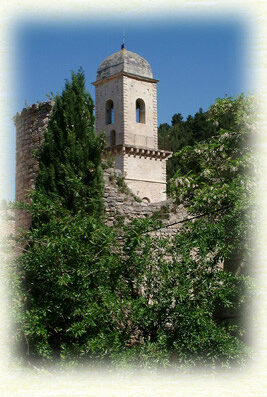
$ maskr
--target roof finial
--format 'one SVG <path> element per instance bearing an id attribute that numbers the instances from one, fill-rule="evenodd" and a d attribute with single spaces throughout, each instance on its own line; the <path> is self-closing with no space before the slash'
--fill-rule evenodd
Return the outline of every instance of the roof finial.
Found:
<path id="1" fill-rule="evenodd" d="M 125 34 L 123 30 L 123 41 L 121 47 L 121 49 L 124 49 L 125 47 Z"/>

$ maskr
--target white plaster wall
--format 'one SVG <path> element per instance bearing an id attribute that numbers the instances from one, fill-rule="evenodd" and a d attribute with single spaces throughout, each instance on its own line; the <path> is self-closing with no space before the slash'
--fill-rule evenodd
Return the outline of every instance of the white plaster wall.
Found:
<path id="1" fill-rule="evenodd" d="M 134 178 L 139 180 L 159 182 L 166 183 L 166 161 L 154 158 L 148 157 L 130 155 L 126 154 L 124 160 L 124 170 L 126 178 Z"/>
<path id="2" fill-rule="evenodd" d="M 157 183 L 132 180 L 129 180 L 125 179 L 125 181 L 127 185 L 131 190 L 134 194 L 142 199 L 144 198 L 148 198 L 151 203 L 153 203 L 166 200 L 166 184 L 162 183 Z"/>
<path id="3" fill-rule="evenodd" d="M 166 199 L 166 161 L 154 158 L 129 155 L 124 155 L 124 168 L 125 181 L 134 194 L 141 198 L 148 197 L 151 202 L 156 202 L 161 201 Z"/>

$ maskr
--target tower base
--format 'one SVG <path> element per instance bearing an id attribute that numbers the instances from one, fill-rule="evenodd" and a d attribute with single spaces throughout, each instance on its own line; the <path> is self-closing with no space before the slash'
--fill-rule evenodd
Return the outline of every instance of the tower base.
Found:
<path id="1" fill-rule="evenodd" d="M 129 145 L 117 145 L 106 148 L 105 155 L 114 159 L 115 164 L 115 168 L 120 169 L 124 175 L 126 184 L 136 196 L 145 201 L 153 203 L 166 200 L 166 160 L 171 157 L 172 152 L 161 150 L 157 150 L 148 148 L 136 147 Z"/>

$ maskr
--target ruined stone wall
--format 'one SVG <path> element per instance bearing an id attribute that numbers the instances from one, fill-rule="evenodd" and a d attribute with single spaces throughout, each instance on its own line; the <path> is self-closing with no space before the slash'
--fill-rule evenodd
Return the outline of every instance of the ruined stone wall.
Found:
<path id="1" fill-rule="evenodd" d="M 15 201 L 23 201 L 27 200 L 26 195 L 34 188 L 37 174 L 38 172 L 38 163 L 33 155 L 33 151 L 39 147 L 43 139 L 43 135 L 54 103 L 51 101 L 32 105 L 31 107 L 23 109 L 21 113 L 17 113 L 15 117 L 16 133 L 16 171 L 15 194 Z M 16 228 L 21 227 L 28 228 L 30 224 L 30 215 L 22 211 L 16 211 Z"/>
<path id="2" fill-rule="evenodd" d="M 126 185 L 120 186 L 123 179 L 121 171 L 111 168 L 104 171 L 104 180 L 105 184 L 104 199 L 107 226 L 111 226 L 119 221 L 123 222 L 124 224 L 129 222 L 135 218 L 141 218 L 150 217 L 154 214 L 157 213 L 165 226 L 153 234 L 163 237 L 173 237 L 182 226 L 182 223 L 177 223 L 182 221 L 187 217 L 187 213 L 182 205 L 178 206 L 171 200 L 167 200 L 156 203 L 152 203 L 140 202 L 127 187 Z"/>

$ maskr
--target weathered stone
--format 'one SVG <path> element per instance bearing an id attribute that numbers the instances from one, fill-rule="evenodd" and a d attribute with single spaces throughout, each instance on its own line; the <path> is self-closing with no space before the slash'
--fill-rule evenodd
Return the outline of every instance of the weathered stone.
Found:
<path id="1" fill-rule="evenodd" d="M 152 69 L 146 60 L 138 55 L 123 49 L 104 60 L 99 67 L 97 73 L 97 79 L 94 83 L 96 94 L 95 102 L 96 112 L 96 128 L 98 132 L 105 131 L 107 145 L 106 156 L 110 154 L 115 160 L 115 168 L 120 170 L 121 172 L 107 170 L 110 176 L 116 178 L 124 175 L 126 184 L 137 197 L 149 202 L 156 202 L 166 199 L 166 159 L 171 156 L 171 152 L 158 150 L 157 113 L 157 89 L 156 84 L 158 80 L 153 79 Z M 139 119 L 136 121 L 136 113 L 139 109 Z M 114 111 L 114 119 L 110 116 Z"/>
<path id="2" fill-rule="evenodd" d="M 143 176 L 147 174 L 147 167 L 153 170 L 153 177 L 149 174 L 152 179 L 147 184 L 146 190 L 150 191 L 154 190 L 152 181 L 153 178 L 159 176 L 165 185 L 166 180 L 164 172 L 162 171 L 165 166 L 165 159 L 160 159 L 150 158 L 150 153 L 147 158 L 141 153 L 141 157 L 134 154 L 126 155 L 125 159 L 131 159 L 124 162 L 125 169 L 119 169 L 109 168 L 104 171 L 104 206 L 106 213 L 106 222 L 109 227 L 115 224 L 118 220 L 123 218 L 124 223 L 128 223 L 135 218 L 143 218 L 152 215 L 155 211 L 160 211 L 162 207 L 169 205 L 169 211 L 172 215 L 165 221 L 166 227 L 157 232 L 157 235 L 166 236 L 174 236 L 182 224 L 173 225 L 169 227 L 170 224 L 182 219 L 187 215 L 183 207 L 178 207 L 168 199 L 168 201 L 162 200 L 162 195 L 154 195 L 153 198 L 158 197 L 159 202 L 155 203 L 143 202 L 137 202 L 136 198 L 130 189 L 128 193 L 122 192 L 122 186 L 118 186 L 118 178 L 122 178 L 123 172 L 127 170 L 127 177 L 129 178 L 132 172 L 138 173 L 140 168 Z M 49 102 L 39 104 L 26 109 L 16 115 L 15 122 L 17 130 L 16 151 L 16 201 L 25 201 L 27 192 L 31 191 L 34 187 L 38 171 L 38 162 L 33 156 L 33 150 L 37 149 L 43 140 L 43 135 L 52 110 L 53 103 Z M 120 82 L 122 83 L 114 81 L 115 87 L 118 83 L 117 93 L 122 93 L 127 100 L 127 106 L 132 106 L 133 114 L 127 119 L 128 126 L 124 132 L 127 133 L 127 128 L 143 128 L 145 134 L 152 134 L 154 141 L 153 151 L 157 150 L 157 138 L 156 113 L 147 114 L 147 124 L 138 123 L 133 119 L 135 99 L 130 96 L 128 77 Z M 147 83 L 141 80 L 134 81 L 136 92 L 139 93 L 146 88 L 151 91 L 145 99 L 149 109 L 149 104 L 153 105 L 156 100 L 156 84 L 151 82 Z M 30 215 L 22 211 L 16 211 L 16 227 L 29 227 L 31 220 Z M 159 170 L 155 164 L 161 164 Z M 118 158 L 117 165 L 122 159 Z M 122 99 L 122 97 L 117 97 L 118 101 Z M 118 102 L 118 107 L 123 106 Z M 122 180 L 119 184 L 123 185 Z M 136 194 L 136 185 L 134 189 Z M 123 110 L 122 114 L 126 115 Z"/>

